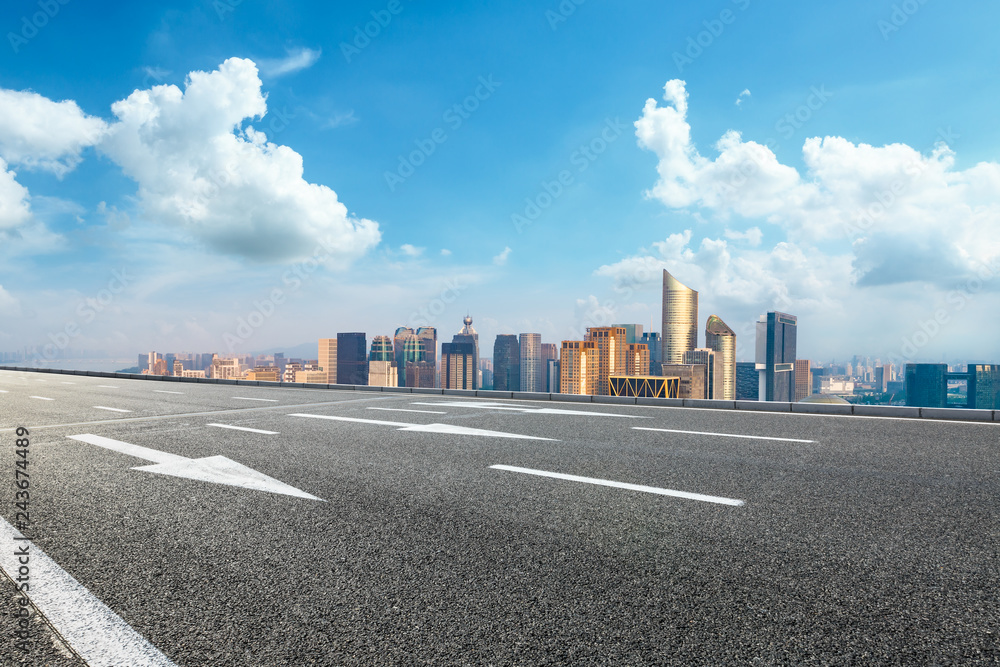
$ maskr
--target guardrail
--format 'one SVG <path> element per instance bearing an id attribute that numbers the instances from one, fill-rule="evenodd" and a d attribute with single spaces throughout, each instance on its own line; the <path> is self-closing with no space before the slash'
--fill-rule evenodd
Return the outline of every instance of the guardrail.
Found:
<path id="1" fill-rule="evenodd" d="M 941 408 L 844 404 L 770 402 L 764 401 L 645 398 L 547 393 L 402 387 L 387 387 L 310 383 L 293 383 L 207 378 L 189 378 L 157 375 L 0 366 L 0 370 L 169 382 L 272 387 L 278 388 L 323 389 L 393 393 L 402 393 L 504 399 L 605 404 L 620 404 L 659 407 L 798 413 L 807 414 L 868 416 L 1000 423 L 1000 410 L 986 410 L 959 408 Z"/>

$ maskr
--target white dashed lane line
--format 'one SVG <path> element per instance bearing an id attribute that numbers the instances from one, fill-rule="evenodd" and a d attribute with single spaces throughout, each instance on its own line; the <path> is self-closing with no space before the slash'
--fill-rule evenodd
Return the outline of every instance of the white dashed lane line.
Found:
<path id="1" fill-rule="evenodd" d="M 213 423 L 210 423 L 206 426 L 228 429 L 270 435 L 277 435 L 280 433 L 269 431 L 237 426 Z"/>
<path id="2" fill-rule="evenodd" d="M 231 397 L 235 400 L 259 401 L 264 402 L 279 402 L 278 399 L 251 398 L 245 397 Z"/>
<path id="3" fill-rule="evenodd" d="M 428 414 L 447 414 L 447 412 L 441 411 L 420 410 L 392 408 L 369 407 L 366 409 L 373 410 L 387 411 L 402 412 L 419 413 Z"/>
<path id="4" fill-rule="evenodd" d="M 172 394 L 183 395 L 183 392 L 172 391 L 162 390 L 153 390 L 155 394 L 156 393 Z"/>
<path id="5" fill-rule="evenodd" d="M 56 399 L 39 396 L 30 396 L 30 398 L 41 400 L 49 401 L 53 401 Z"/>
<path id="6" fill-rule="evenodd" d="M 100 406 L 93 406 L 94 409 L 97 409 L 122 413 L 128 413 L 132 412 L 131 410 L 114 408 L 110 407 Z"/>
<path id="7" fill-rule="evenodd" d="M 772 437 L 710 432 L 704 432 L 656 428 L 642 427 L 633 427 L 633 430 L 653 431 L 660 432 L 711 436 L 774 441 L 801 443 L 814 443 L 817 441 L 811 440 L 796 439 Z"/>

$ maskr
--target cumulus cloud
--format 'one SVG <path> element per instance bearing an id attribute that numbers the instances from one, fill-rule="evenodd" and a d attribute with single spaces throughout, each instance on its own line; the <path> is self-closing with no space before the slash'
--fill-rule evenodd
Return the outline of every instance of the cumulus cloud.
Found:
<path id="1" fill-rule="evenodd" d="M 504 266 L 507 262 L 512 250 L 510 247 L 505 247 L 505 249 L 500 253 L 493 258 L 493 263 L 498 266 Z"/>
<path id="2" fill-rule="evenodd" d="M 440 252 L 441 256 L 450 256 L 452 255 L 452 251 L 448 249 L 441 249 Z"/>
<path id="3" fill-rule="evenodd" d="M 759 227 L 753 227 L 743 232 L 728 229 L 723 233 L 727 239 L 738 241 L 744 241 L 754 248 L 761 244 L 763 237 L 763 233 Z"/>
<path id="4" fill-rule="evenodd" d="M 0 315 L 11 317 L 15 317 L 21 314 L 20 301 L 13 296 L 0 285 Z"/>
<path id="5" fill-rule="evenodd" d="M 28 222 L 31 218 L 29 202 L 29 194 L 26 188 L 16 181 L 16 173 L 8 170 L 6 162 L 0 157 L 0 234 L 5 230 L 11 230 Z"/>
<path id="6" fill-rule="evenodd" d="M 404 244 L 399 248 L 404 254 L 410 257 L 418 257 L 422 255 L 426 248 L 416 247 L 410 244 Z"/>
<path id="7" fill-rule="evenodd" d="M 136 91 L 111 107 L 118 121 L 111 124 L 100 147 L 139 186 L 138 199 L 146 216 L 158 222 L 180 228 L 214 250 L 259 261 L 292 261 L 317 256 L 328 257 L 336 265 L 346 264 L 380 242 L 378 223 L 351 215 L 332 188 L 304 181 L 302 157 L 291 148 L 268 142 L 264 133 L 253 128 L 252 122 L 263 118 L 268 110 L 257 68 L 251 60 L 229 58 L 214 72 L 190 72 L 184 90 L 169 84 Z"/>
<path id="8" fill-rule="evenodd" d="M 783 230 L 791 243 L 814 244 L 820 241 L 838 240 L 853 243 L 853 280 L 862 285 L 884 285 L 914 280 L 935 281 L 940 287 L 972 274 L 1000 256 L 1000 163 L 981 163 L 964 171 L 955 169 L 954 153 L 941 142 L 926 154 L 901 143 L 877 147 L 832 136 L 806 139 L 802 148 L 806 174 L 780 162 L 771 149 L 729 130 L 715 143 L 716 158 L 702 156 L 691 139 L 685 82 L 671 79 L 664 88 L 665 107 L 649 98 L 635 127 L 639 145 L 657 154 L 659 180 L 646 194 L 675 209 L 686 209 L 730 224 L 739 219 L 764 221 Z"/>
<path id="9" fill-rule="evenodd" d="M 17 91 L 0 89 L 0 156 L 9 164 L 21 166 L 29 169 L 49 171 L 61 178 L 75 168 L 82 159 L 81 154 L 84 149 L 97 143 L 107 130 L 104 120 L 86 115 L 74 101 L 56 102 L 30 91 Z"/>
<path id="10" fill-rule="evenodd" d="M 317 62 L 321 55 L 321 50 L 314 50 L 307 48 L 287 49 L 287 57 L 279 59 L 260 59 L 260 66 L 261 74 L 266 78 L 276 78 L 308 68 Z"/>

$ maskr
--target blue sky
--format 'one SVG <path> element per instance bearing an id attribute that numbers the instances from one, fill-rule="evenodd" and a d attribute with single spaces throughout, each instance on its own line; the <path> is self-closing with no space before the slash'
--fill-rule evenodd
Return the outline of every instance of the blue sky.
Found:
<path id="1" fill-rule="evenodd" d="M 477 3 L 188 1 L 144 4 L 15 0 L 0 12 L 0 274 L 0 350 L 56 345 L 113 351 L 125 359 L 140 351 L 255 351 L 304 343 L 345 330 L 389 335 L 397 326 L 436 325 L 445 341 L 471 312 L 486 352 L 496 334 L 538 331 L 549 342 L 580 336 L 586 326 L 635 321 L 659 330 L 659 273 L 664 267 L 701 293 L 701 320 L 715 312 L 741 333 L 765 310 L 782 309 L 800 316 L 800 357 L 826 360 L 860 354 L 896 360 L 1000 360 L 996 330 L 1000 316 L 1000 139 L 995 2 L 758 2 L 509 2 L 494 8 Z M 752 336 L 742 335 L 742 358 L 752 355 Z M 319 247 L 325 262 L 303 264 Z"/>

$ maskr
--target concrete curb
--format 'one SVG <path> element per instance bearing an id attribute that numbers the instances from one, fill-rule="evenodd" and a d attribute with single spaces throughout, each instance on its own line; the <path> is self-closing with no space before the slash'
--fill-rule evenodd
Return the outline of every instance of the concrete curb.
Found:
<path id="1" fill-rule="evenodd" d="M 0 371 L 28 372 L 139 380 L 281 388 L 420 394 L 427 395 L 476 397 L 494 399 L 633 405 L 656 407 L 793 413 L 816 415 L 846 415 L 975 422 L 980 423 L 1000 423 L 1000 410 L 979 410 L 956 408 L 926 408 L 906 406 L 853 405 L 812 403 L 789 403 L 777 402 L 618 397 L 483 390 L 448 390 L 436 388 L 388 387 L 361 386 L 312 383 L 286 383 L 208 378 L 190 378 L 123 373 L 0 366 Z"/>

